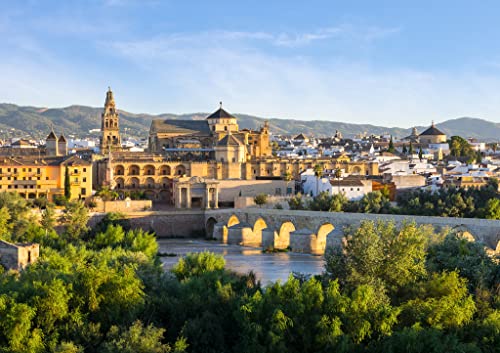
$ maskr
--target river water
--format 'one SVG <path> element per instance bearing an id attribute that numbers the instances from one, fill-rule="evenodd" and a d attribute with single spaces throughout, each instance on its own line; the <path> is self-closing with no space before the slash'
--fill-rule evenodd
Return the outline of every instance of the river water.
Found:
<path id="1" fill-rule="evenodd" d="M 281 280 L 282 282 L 286 281 L 292 272 L 298 272 L 303 274 L 312 275 L 319 274 L 323 271 L 324 265 L 324 261 L 322 256 L 316 256 L 308 254 L 292 253 L 263 253 L 261 248 L 257 248 L 245 247 L 237 245 L 228 245 L 213 241 L 198 240 L 190 239 L 158 239 L 159 246 L 162 253 L 169 253 L 178 255 L 174 257 L 161 257 L 165 270 L 169 269 L 178 262 L 180 258 L 188 253 L 194 253 L 208 251 L 223 255 L 226 261 L 226 268 L 242 274 L 248 273 L 252 269 L 263 285 Z"/>

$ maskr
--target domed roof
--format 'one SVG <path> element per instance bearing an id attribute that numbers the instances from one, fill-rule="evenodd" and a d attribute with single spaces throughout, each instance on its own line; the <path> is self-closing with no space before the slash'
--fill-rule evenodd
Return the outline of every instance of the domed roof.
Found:
<path id="1" fill-rule="evenodd" d="M 430 127 L 419 135 L 420 136 L 430 136 L 447 135 L 435 127 L 434 122 L 433 122 L 431 126 L 432 127 Z"/>

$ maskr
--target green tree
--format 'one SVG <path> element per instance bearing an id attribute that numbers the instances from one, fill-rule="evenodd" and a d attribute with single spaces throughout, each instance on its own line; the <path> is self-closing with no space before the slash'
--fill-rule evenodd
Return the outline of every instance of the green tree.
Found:
<path id="1" fill-rule="evenodd" d="M 144 327 L 141 321 L 136 321 L 126 330 L 120 330 L 117 326 L 113 326 L 110 330 L 108 336 L 108 340 L 102 345 L 102 353 L 164 353 L 173 352 L 170 346 L 162 343 L 163 334 L 165 330 L 151 325 Z M 177 343 L 175 352 L 183 352 L 188 347 L 183 340 Z"/>
<path id="2" fill-rule="evenodd" d="M 423 158 L 423 152 L 422 147 L 419 148 L 418 157 L 421 162 Z"/>
<path id="3" fill-rule="evenodd" d="M 485 218 L 490 219 L 495 219 L 500 220 L 500 199 L 496 198 L 492 199 L 489 199 L 486 204 L 484 214 L 485 212 Z"/>
<path id="4" fill-rule="evenodd" d="M 392 135 L 391 135 L 388 147 L 387 152 L 394 153 L 395 151 L 394 142 L 393 144 L 393 139 Z"/>
<path id="5" fill-rule="evenodd" d="M 413 223 L 406 223 L 400 229 L 392 222 L 375 222 L 363 221 L 358 229 L 348 230 L 345 237 L 346 241 L 341 248 L 326 254 L 326 270 L 331 278 L 338 278 L 343 283 L 352 288 L 365 284 L 387 289 L 391 297 L 398 297 L 411 289 L 412 284 L 426 276 L 425 260 L 427 240 L 432 232 L 428 227 L 418 226 Z"/>
<path id="6" fill-rule="evenodd" d="M 261 207 L 267 203 L 267 195 L 262 193 L 257 195 L 254 198 L 254 203 L 260 207 Z"/>
<path id="7" fill-rule="evenodd" d="M 404 325 L 409 326 L 417 324 L 431 327 L 439 329 L 455 329 L 471 322 L 476 309 L 473 298 L 468 292 L 465 279 L 459 277 L 458 272 L 433 273 L 428 281 L 424 282 L 419 295 L 416 299 L 407 301 L 402 307 L 401 320 Z"/>
<path id="8" fill-rule="evenodd" d="M 336 168 L 334 171 L 334 178 L 337 179 L 338 194 L 340 194 L 340 180 L 342 176 L 342 170 L 340 168 Z"/>
<path id="9" fill-rule="evenodd" d="M 54 230 L 54 227 L 56 223 L 55 212 L 53 208 L 54 207 L 48 206 L 42 211 L 40 223 L 41 226 L 46 232 Z"/>
<path id="10" fill-rule="evenodd" d="M 390 207 L 390 203 L 388 198 L 384 196 L 381 191 L 378 190 L 365 194 L 359 202 L 360 211 L 363 213 L 383 213 L 389 211 Z"/>
<path id="11" fill-rule="evenodd" d="M 65 168 L 64 188 L 64 195 L 67 201 L 71 199 L 71 189 L 70 178 L 69 169 L 67 165 Z"/>
<path id="12" fill-rule="evenodd" d="M 316 195 L 320 194 L 319 193 L 319 181 L 323 176 L 323 172 L 324 170 L 322 165 L 318 164 L 316 164 L 313 169 L 315 177 L 316 177 Z"/>
<path id="13" fill-rule="evenodd" d="M 292 210 L 303 210 L 304 208 L 304 203 L 302 199 L 302 195 L 299 193 L 295 194 L 297 195 L 291 197 L 288 201 L 289 208 Z"/>
<path id="14" fill-rule="evenodd" d="M 409 146 L 408 154 L 411 156 L 413 155 L 414 151 L 412 143 L 410 141 Z"/>
<path id="15" fill-rule="evenodd" d="M 65 225 L 65 234 L 68 239 L 73 240 L 79 240 L 88 230 L 87 223 L 89 219 L 89 214 L 88 210 L 85 206 L 82 201 L 75 201 L 67 204 L 61 218 L 61 222 Z"/>
<path id="16" fill-rule="evenodd" d="M 207 252 L 203 252 L 201 253 L 188 253 L 185 257 L 180 259 L 178 263 L 173 267 L 172 271 L 179 280 L 182 280 L 194 276 L 198 276 L 206 272 L 221 271 L 224 269 L 225 264 L 225 260 L 221 255 L 217 255 Z"/>
<path id="17" fill-rule="evenodd" d="M 403 144 L 402 148 L 402 152 L 405 156 L 406 155 L 408 154 L 408 150 L 406 146 L 406 144 Z"/>

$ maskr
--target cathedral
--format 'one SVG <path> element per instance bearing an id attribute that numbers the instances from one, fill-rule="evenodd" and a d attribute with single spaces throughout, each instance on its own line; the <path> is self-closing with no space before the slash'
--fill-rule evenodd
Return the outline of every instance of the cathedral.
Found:
<path id="1" fill-rule="evenodd" d="M 161 154 L 171 159 L 207 161 L 212 160 L 235 162 L 244 162 L 254 159 L 273 156 L 269 140 L 269 128 L 267 121 L 258 132 L 246 129 L 240 130 L 235 117 L 222 108 L 221 102 L 219 109 L 203 120 L 196 120 L 156 119 L 152 121 L 149 134 L 149 152 Z"/>
<path id="2" fill-rule="evenodd" d="M 303 170 L 312 167 L 320 161 L 306 159 L 294 160 L 278 159 L 272 156 L 269 127 L 267 122 L 258 130 L 240 129 L 236 118 L 221 107 L 201 121 L 199 120 L 154 119 L 151 123 L 148 140 L 148 152 L 130 152 L 122 148 L 119 130 L 119 116 L 116 109 L 113 93 L 109 88 L 107 93 L 103 112 L 101 116 L 101 156 L 94 156 L 94 189 L 106 187 L 116 190 L 120 195 L 125 196 L 134 193 L 141 193 L 149 199 L 182 208 L 199 207 L 208 208 L 220 205 L 219 191 L 230 188 L 226 184 L 240 180 L 242 185 L 258 180 L 281 180 L 284 175 L 298 176 Z M 375 166 L 369 166 L 361 162 L 354 162 L 342 167 L 347 171 L 362 174 L 375 172 L 367 169 Z M 320 162 L 325 168 L 333 169 L 338 167 L 339 161 L 329 159 Z"/>

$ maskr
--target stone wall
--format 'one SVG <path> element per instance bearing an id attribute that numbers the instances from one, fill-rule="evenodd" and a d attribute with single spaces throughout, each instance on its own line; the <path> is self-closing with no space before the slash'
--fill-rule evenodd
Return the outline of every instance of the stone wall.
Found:
<path id="1" fill-rule="evenodd" d="M 121 212 L 119 213 L 128 212 L 135 212 L 148 210 L 152 208 L 152 200 L 127 200 L 107 201 L 103 201 L 97 198 L 94 200 L 96 204 L 95 211 L 98 212 L 103 212 L 107 213 L 112 212 Z"/>
<path id="2" fill-rule="evenodd" d="M 130 212 L 124 213 L 125 218 L 130 221 L 132 228 L 141 228 L 147 231 L 154 231 L 158 237 L 198 237 L 205 236 L 205 231 L 204 212 L 201 210 L 177 210 L 175 211 L 158 211 L 136 212 Z M 105 213 L 92 213 L 88 226 L 93 226 L 105 216 Z"/>

